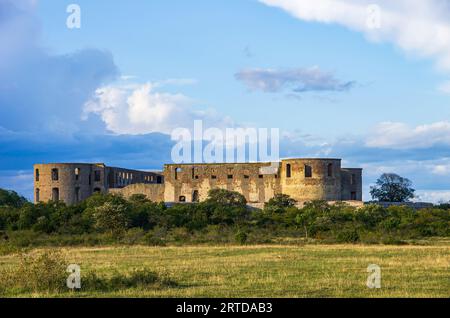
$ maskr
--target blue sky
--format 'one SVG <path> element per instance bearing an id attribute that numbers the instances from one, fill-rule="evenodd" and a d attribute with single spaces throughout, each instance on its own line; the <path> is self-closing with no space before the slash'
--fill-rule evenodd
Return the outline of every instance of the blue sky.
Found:
<path id="1" fill-rule="evenodd" d="M 365 168 L 365 192 L 382 172 L 396 172 L 412 180 L 423 200 L 450 200 L 450 18 L 450 7 L 442 0 L 421 1 L 293 0 L 202 0 L 133 1 L 79 0 L 75 1 L 29 0 L 0 0 L 0 90 L 0 187 L 13 189 L 29 197 L 32 193 L 32 163 L 37 162 L 68 161 L 102 161 L 108 164 L 143 169 L 157 169 L 170 159 L 170 131 L 175 127 L 191 126 L 194 119 L 202 119 L 208 126 L 229 126 L 280 128 L 282 132 L 281 156 L 319 156 L 342 157 L 346 166 L 359 166 Z M 70 29 L 66 27 L 67 5 L 77 3 L 81 9 L 81 29 Z M 381 18 L 379 28 L 367 27 L 368 6 L 376 2 Z"/>

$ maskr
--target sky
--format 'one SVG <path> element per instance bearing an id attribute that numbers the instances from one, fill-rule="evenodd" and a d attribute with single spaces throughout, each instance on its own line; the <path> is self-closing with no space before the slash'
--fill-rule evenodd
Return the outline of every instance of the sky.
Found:
<path id="1" fill-rule="evenodd" d="M 280 157 L 338 157 L 343 159 L 343 166 L 364 168 L 364 199 L 369 200 L 369 188 L 382 173 L 397 173 L 412 180 L 419 196 L 417 200 L 437 202 L 450 200 L 450 2 L 443 0 L 370 0 L 214 0 L 136 0 L 132 2 L 121 0 L 0 0 L 0 187 L 14 190 L 31 199 L 33 190 L 32 164 L 40 162 L 104 162 L 109 165 L 148 170 L 161 169 L 163 164 L 171 161 L 172 140 L 170 134 L 177 127 L 192 128 L 194 120 L 202 120 L 206 127 L 240 127 L 279 128 L 281 133 Z M 66 12 L 70 3 L 80 7 L 80 28 L 69 28 L 66 21 L 73 12 Z"/>

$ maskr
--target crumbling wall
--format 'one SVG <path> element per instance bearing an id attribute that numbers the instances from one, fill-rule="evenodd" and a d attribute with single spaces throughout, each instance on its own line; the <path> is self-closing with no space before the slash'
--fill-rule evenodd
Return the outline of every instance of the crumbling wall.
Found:
<path id="1" fill-rule="evenodd" d="M 93 194 L 94 190 L 105 191 L 104 174 L 105 176 L 105 166 L 101 164 L 75 164 L 69 163 L 57 164 L 38 164 L 34 165 L 34 176 L 35 202 L 45 202 L 57 199 L 53 196 L 57 190 L 59 200 L 71 205 L 86 199 Z M 99 181 L 95 181 L 94 174 L 96 170 L 100 177 Z M 52 174 L 54 170 L 57 175 L 56 181 Z"/>
<path id="2" fill-rule="evenodd" d="M 341 199 L 341 159 L 286 159 L 281 162 L 281 192 L 288 195 L 299 202 L 317 200 L 336 201 Z M 305 171 L 309 166 L 311 174 L 308 178 Z"/>
<path id="3" fill-rule="evenodd" d="M 231 164 L 225 163 L 223 164 L 201 164 L 165 165 L 164 173 L 165 187 L 165 193 L 164 197 L 166 202 L 189 202 L 202 201 L 207 198 L 209 190 L 216 188 L 239 192 L 244 195 L 246 199 L 249 203 L 262 202 L 266 202 L 276 194 L 280 192 L 278 173 L 278 168 L 271 173 L 263 169 L 265 167 L 270 167 L 271 163 L 253 163 Z"/>
<path id="4" fill-rule="evenodd" d="M 341 200 L 362 201 L 362 169 L 356 168 L 342 168 L 341 171 Z"/>
<path id="5" fill-rule="evenodd" d="M 118 194 L 124 196 L 126 199 L 135 194 L 142 194 L 146 196 L 150 200 L 154 202 L 160 202 L 164 201 L 164 184 L 134 184 L 121 188 L 109 189 L 109 193 Z"/>

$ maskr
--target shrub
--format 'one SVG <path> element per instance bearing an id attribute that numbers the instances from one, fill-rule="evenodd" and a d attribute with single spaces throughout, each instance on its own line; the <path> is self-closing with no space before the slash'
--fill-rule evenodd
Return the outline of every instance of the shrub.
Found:
<path id="1" fill-rule="evenodd" d="M 167 234 L 167 228 L 157 226 L 154 229 L 146 233 L 144 237 L 144 242 L 149 245 L 156 246 L 164 246 L 165 244 L 165 240 L 164 242 L 165 237 Z"/>
<path id="2" fill-rule="evenodd" d="M 338 242 L 343 243 L 355 243 L 359 242 L 360 238 L 358 232 L 354 229 L 344 229 L 337 233 L 337 234 L 336 238 Z"/>
<path id="3" fill-rule="evenodd" d="M 277 194 L 267 202 L 264 205 L 264 209 L 266 212 L 273 213 L 281 213 L 285 212 L 287 208 L 292 207 L 294 207 L 296 203 L 297 202 L 288 195 L 284 194 Z"/>
<path id="4" fill-rule="evenodd" d="M 124 233 L 120 240 L 121 243 L 132 245 L 134 244 L 138 244 L 142 242 L 146 233 L 145 232 L 142 228 L 131 228 Z"/>
<path id="5" fill-rule="evenodd" d="M 169 233 L 168 232 L 168 237 L 170 241 L 179 242 L 177 243 L 187 242 L 190 240 L 191 234 L 188 229 L 181 227 L 177 228 L 171 229 Z"/>
<path id="6" fill-rule="evenodd" d="M 248 236 L 249 235 L 245 232 L 241 230 L 240 230 L 236 233 L 235 237 L 235 241 L 240 244 L 243 245 L 247 242 Z"/>
<path id="7" fill-rule="evenodd" d="M 213 189 L 208 192 L 208 197 L 206 202 L 220 206 L 224 206 L 241 208 L 245 208 L 247 203 L 245 197 L 241 194 L 237 192 L 233 191 L 229 191 L 224 189 Z"/>
<path id="8" fill-rule="evenodd" d="M 95 221 L 95 227 L 102 231 L 109 231 L 112 233 L 122 233 L 127 227 L 129 223 L 128 212 L 128 207 L 123 204 L 115 204 L 111 202 L 105 202 L 104 204 L 98 207 L 94 208 L 93 217 Z"/>
<path id="9" fill-rule="evenodd" d="M 19 265 L 12 269 L 6 270 L 0 275 L 2 278 L 0 285 L 2 290 L 18 289 L 25 292 L 60 292 L 68 288 L 66 286 L 67 272 L 66 274 L 67 263 L 61 253 L 54 251 L 45 251 L 31 254 L 22 254 Z"/>

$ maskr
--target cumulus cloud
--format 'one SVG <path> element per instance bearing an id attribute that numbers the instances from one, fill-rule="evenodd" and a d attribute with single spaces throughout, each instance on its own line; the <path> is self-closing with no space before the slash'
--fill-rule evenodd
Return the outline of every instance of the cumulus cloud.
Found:
<path id="1" fill-rule="evenodd" d="M 355 84 L 353 81 L 343 82 L 335 78 L 332 73 L 323 71 L 317 67 L 311 67 L 309 68 L 283 69 L 250 69 L 242 70 L 235 74 L 235 78 L 243 82 L 252 90 L 259 90 L 265 92 L 278 92 L 284 90 L 289 90 L 296 93 L 300 93 L 314 91 L 345 91 L 351 89 Z"/>
<path id="2" fill-rule="evenodd" d="M 413 127 L 401 122 L 383 122 L 376 126 L 372 134 L 367 139 L 365 144 L 369 147 L 385 148 L 396 149 L 413 149 L 428 148 L 441 145 L 450 146 L 450 122 L 446 121 L 445 121 L 421 125 Z"/>
<path id="3" fill-rule="evenodd" d="M 112 55 L 108 52 L 95 49 L 86 49 L 64 55 L 53 55 L 41 48 L 38 41 L 40 24 L 36 17 L 36 10 L 35 1 L 19 0 L 20 1 L 0 0 L 0 125 L 5 129 L 16 131 L 53 131 L 57 133 L 71 133 L 80 129 L 82 105 L 93 93 L 98 87 L 116 78 L 118 71 L 114 63 Z"/>
<path id="4" fill-rule="evenodd" d="M 96 90 L 95 94 L 84 106 L 84 118 L 88 118 L 89 114 L 94 114 L 99 115 L 109 131 L 119 134 L 143 134 L 155 132 L 170 134 L 174 128 L 189 128 L 193 126 L 194 120 L 203 120 L 209 126 L 220 128 L 232 123 L 231 119 L 221 116 L 212 110 L 197 110 L 192 107 L 192 100 L 184 95 L 161 92 L 157 90 L 166 81 L 155 83 L 111 85 L 103 87 Z"/>
<path id="5" fill-rule="evenodd" d="M 371 0 L 258 0 L 267 5 L 280 8 L 288 12 L 295 17 L 305 21 L 317 22 L 330 24 L 334 23 L 365 34 L 369 40 L 390 42 L 409 54 L 416 56 L 429 58 L 434 60 L 439 69 L 450 74 L 450 3 L 446 0 L 398 0 L 394 1 L 388 0 L 380 0 L 376 2 L 380 11 L 379 27 L 375 27 L 378 23 L 373 24 L 374 12 L 369 6 L 375 2 Z"/>
<path id="6" fill-rule="evenodd" d="M 444 190 L 420 190 L 416 192 L 416 197 L 413 201 L 418 201 L 436 203 L 446 203 L 450 202 L 450 191 Z"/>

